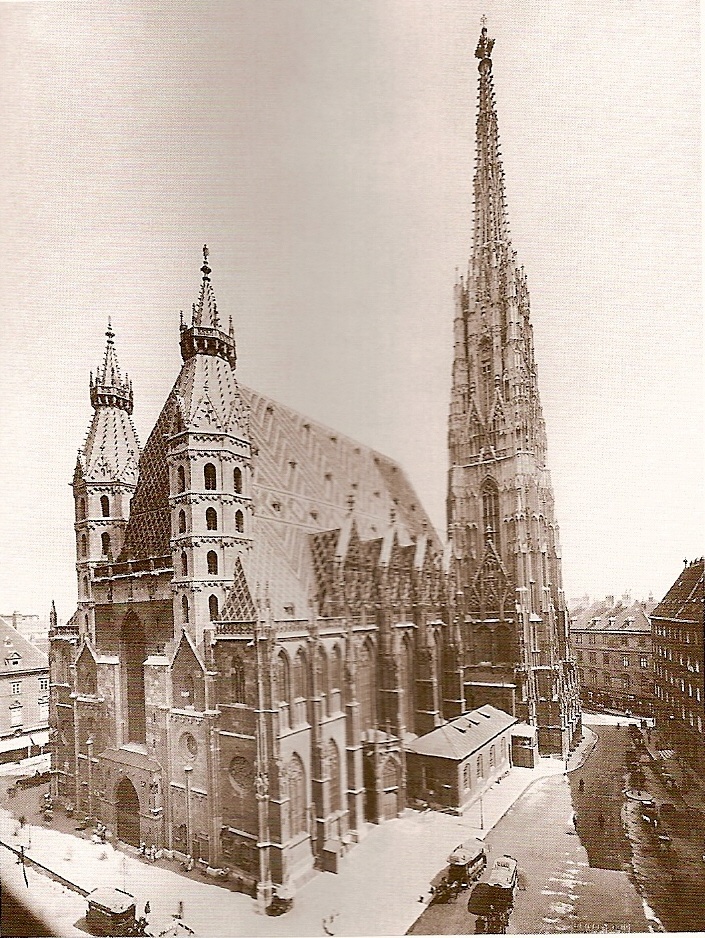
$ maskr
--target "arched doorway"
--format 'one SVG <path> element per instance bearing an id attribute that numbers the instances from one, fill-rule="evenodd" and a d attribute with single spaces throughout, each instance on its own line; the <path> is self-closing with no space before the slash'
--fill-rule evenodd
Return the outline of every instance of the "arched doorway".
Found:
<path id="1" fill-rule="evenodd" d="M 116 795 L 117 831 L 118 839 L 124 842 L 138 847 L 140 843 L 140 807 L 138 795 L 132 783 L 128 777 L 124 777 L 117 786 Z"/>
<path id="2" fill-rule="evenodd" d="M 399 812 L 399 796 L 400 766 L 396 759 L 390 756 L 387 759 L 382 768 L 381 779 L 381 801 L 379 814 L 382 819 L 387 820 L 397 817 Z"/>

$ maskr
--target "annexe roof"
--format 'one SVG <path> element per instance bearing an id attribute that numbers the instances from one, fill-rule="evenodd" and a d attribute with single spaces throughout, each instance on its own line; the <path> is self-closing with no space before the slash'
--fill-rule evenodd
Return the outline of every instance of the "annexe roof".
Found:
<path id="1" fill-rule="evenodd" d="M 674 585 L 668 590 L 666 595 L 654 609 L 652 614 L 654 618 L 664 619 L 702 624 L 703 620 L 703 605 L 705 601 L 705 561 L 701 558 L 684 567 Z"/>
<path id="2" fill-rule="evenodd" d="M 519 723 L 518 719 L 490 705 L 485 705 L 472 711 L 465 713 L 408 744 L 406 750 L 419 754 L 461 761 L 478 750 L 506 729 Z"/>

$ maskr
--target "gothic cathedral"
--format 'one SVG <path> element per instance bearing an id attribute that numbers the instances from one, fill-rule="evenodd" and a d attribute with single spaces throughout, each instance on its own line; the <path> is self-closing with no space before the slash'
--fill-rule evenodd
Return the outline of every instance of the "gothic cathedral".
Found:
<path id="1" fill-rule="evenodd" d="M 236 378 L 237 351 L 233 326 L 220 320 L 205 247 L 199 297 L 180 333 L 181 372 L 143 449 L 132 424 L 133 389 L 119 365 L 110 324 L 104 360 L 89 382 L 93 417 L 73 477 L 79 608 L 66 626 L 51 618 L 51 736 L 55 794 L 81 814 L 101 819 L 120 840 L 192 856 L 213 867 L 227 867 L 266 901 L 275 886 L 301 884 L 316 865 L 331 869 L 372 823 L 397 816 L 407 803 L 406 744 L 466 711 L 489 703 L 537 727 L 541 752 L 565 756 L 580 722 L 576 673 L 568 645 L 559 545 L 536 374 L 526 281 L 509 241 L 492 80 L 491 41 L 483 29 L 476 53 L 480 72 L 473 246 L 468 272 L 455 288 L 455 346 L 449 427 L 448 544 L 444 547 L 401 468 L 386 457 L 241 385 Z"/>

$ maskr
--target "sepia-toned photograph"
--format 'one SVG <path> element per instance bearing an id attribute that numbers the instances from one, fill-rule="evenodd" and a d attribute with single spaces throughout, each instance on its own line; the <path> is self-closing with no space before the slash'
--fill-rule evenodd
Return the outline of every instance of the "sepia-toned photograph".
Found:
<path id="1" fill-rule="evenodd" d="M 0 935 L 206 938 L 705 933 L 705 537 L 700 4 L 688 0 L 199 0 L 22 0 L 0 3 L 0 429 L 4 440 L 0 482 Z"/>

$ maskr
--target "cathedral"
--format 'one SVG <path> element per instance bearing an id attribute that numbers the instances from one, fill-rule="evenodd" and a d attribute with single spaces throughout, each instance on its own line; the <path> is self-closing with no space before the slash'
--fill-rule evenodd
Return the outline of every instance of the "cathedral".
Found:
<path id="1" fill-rule="evenodd" d="M 143 448 L 132 423 L 133 386 L 119 364 L 110 324 L 104 358 L 89 382 L 93 416 L 73 476 L 78 607 L 67 625 L 51 624 L 51 739 L 55 795 L 79 813 L 100 819 L 126 844 L 146 844 L 229 870 L 267 901 L 275 887 L 302 884 L 315 866 L 335 870 L 339 856 L 363 837 L 367 826 L 397 816 L 407 805 L 407 746 L 472 709 L 490 705 L 536 728 L 541 753 L 566 755 L 580 726 L 579 690 L 568 638 L 559 545 L 536 374 L 527 284 L 509 239 L 492 78 L 492 41 L 483 28 L 476 52 L 479 64 L 474 233 L 468 271 L 455 286 L 454 356 L 450 410 L 447 542 L 442 544 L 402 468 L 386 457 L 238 383 L 235 329 L 220 316 L 205 247 L 198 299 L 180 330 L 181 371 Z"/>

